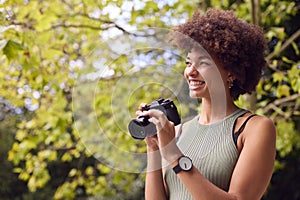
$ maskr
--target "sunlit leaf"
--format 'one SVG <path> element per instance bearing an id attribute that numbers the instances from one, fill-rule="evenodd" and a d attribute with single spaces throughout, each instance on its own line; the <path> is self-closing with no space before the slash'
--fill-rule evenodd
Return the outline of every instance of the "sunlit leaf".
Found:
<path id="1" fill-rule="evenodd" d="M 287 97 L 290 96 L 290 87 L 286 85 L 279 85 L 277 89 L 277 91 L 278 95 L 277 93 L 278 98 L 282 98 L 280 97 L 285 96 Z"/>
<path id="2" fill-rule="evenodd" d="M 25 49 L 22 44 L 21 44 L 17 42 L 12 40 L 8 40 L 6 44 L 3 49 L 3 52 L 9 60 L 15 59 L 19 51 L 23 50 Z"/>

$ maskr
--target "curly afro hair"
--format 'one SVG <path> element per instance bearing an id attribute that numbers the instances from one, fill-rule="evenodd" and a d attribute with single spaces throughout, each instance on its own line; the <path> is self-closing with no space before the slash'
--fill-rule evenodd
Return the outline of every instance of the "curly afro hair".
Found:
<path id="1" fill-rule="evenodd" d="M 191 40 L 198 42 L 207 52 L 215 54 L 221 63 L 224 69 L 234 74 L 236 78 L 230 90 L 231 96 L 235 101 L 241 94 L 250 93 L 255 90 L 261 76 L 263 68 L 266 64 L 264 55 L 266 47 L 266 41 L 263 30 L 259 27 L 237 18 L 232 11 L 226 11 L 215 9 L 211 9 L 203 15 L 201 15 L 196 11 L 191 19 L 185 23 L 174 28 L 175 33 L 172 37 L 172 43 L 176 46 L 182 49 L 191 49 L 194 45 L 190 42 Z M 183 38 L 182 34 L 188 37 L 190 39 Z"/>

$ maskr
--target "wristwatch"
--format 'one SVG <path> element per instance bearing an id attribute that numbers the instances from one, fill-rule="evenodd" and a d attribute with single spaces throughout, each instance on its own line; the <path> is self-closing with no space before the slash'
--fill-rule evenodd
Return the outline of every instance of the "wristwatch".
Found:
<path id="1" fill-rule="evenodd" d="M 178 163 L 173 169 L 176 174 L 177 174 L 182 171 L 188 171 L 192 169 L 193 163 L 192 165 L 192 161 L 189 157 L 185 156 L 183 156 L 179 158 Z"/>

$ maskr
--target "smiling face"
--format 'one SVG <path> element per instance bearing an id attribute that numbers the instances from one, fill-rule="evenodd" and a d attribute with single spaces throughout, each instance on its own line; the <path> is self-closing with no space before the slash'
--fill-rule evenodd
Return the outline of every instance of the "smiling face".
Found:
<path id="1" fill-rule="evenodd" d="M 204 50 L 202 49 L 192 49 L 188 54 L 186 60 L 186 67 L 184 73 L 184 75 L 187 81 L 189 86 L 190 96 L 193 98 L 219 99 L 224 99 L 229 93 L 228 85 L 227 81 L 228 77 L 228 72 L 224 70 L 217 58 L 215 56 L 213 57 Z"/>

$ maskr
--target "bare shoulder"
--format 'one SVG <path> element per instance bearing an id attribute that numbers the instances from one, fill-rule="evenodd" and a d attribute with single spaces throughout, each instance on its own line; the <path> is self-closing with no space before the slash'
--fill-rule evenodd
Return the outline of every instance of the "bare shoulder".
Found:
<path id="1" fill-rule="evenodd" d="M 242 149 L 246 149 L 245 148 L 249 150 L 251 149 L 255 152 L 260 153 L 258 152 L 266 151 L 270 153 L 268 154 L 275 154 L 276 148 L 276 130 L 275 126 L 273 122 L 270 118 L 263 116 L 261 116 L 257 115 L 250 120 L 245 128 L 243 136 L 243 144 L 244 148 Z"/>
<path id="2" fill-rule="evenodd" d="M 274 127 L 274 125 L 273 121 L 269 118 L 265 116 L 255 115 L 255 118 L 253 119 L 257 120 L 255 121 L 261 125 L 267 126 L 271 126 Z"/>
<path id="3" fill-rule="evenodd" d="M 249 137 L 269 137 L 275 139 L 276 135 L 276 130 L 275 126 L 273 122 L 270 118 L 263 116 L 256 115 L 254 118 L 249 121 L 248 127 L 245 131 Z M 260 135 L 257 135 L 258 134 Z"/>
<path id="4" fill-rule="evenodd" d="M 254 117 L 250 118 L 240 136 L 241 136 L 238 140 L 238 151 L 241 152 L 243 148 L 244 150 L 245 145 L 249 147 L 249 143 L 253 148 L 256 148 L 256 150 L 261 149 L 270 148 L 274 150 L 275 150 L 276 136 L 276 131 L 275 126 L 273 122 L 270 118 L 264 116 L 256 115 Z M 235 131 L 240 127 L 242 123 L 244 123 L 251 114 L 252 113 L 248 113 L 248 114 L 240 118 L 237 122 L 237 127 L 235 127 Z"/>

